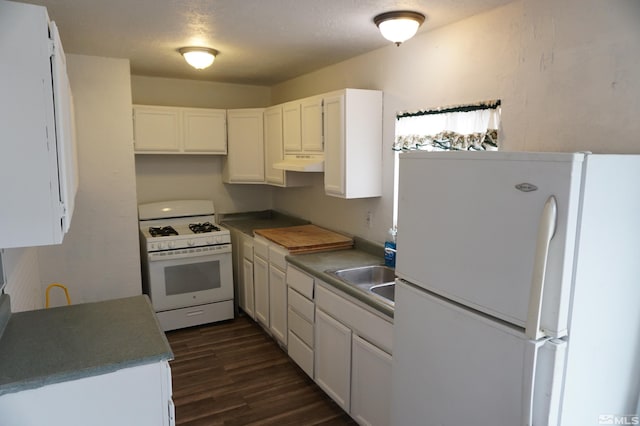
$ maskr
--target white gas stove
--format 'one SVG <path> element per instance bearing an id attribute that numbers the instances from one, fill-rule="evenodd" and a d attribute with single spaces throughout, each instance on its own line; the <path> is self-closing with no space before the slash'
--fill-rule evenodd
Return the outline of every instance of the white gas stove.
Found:
<path id="1" fill-rule="evenodd" d="M 209 200 L 177 200 L 138 205 L 140 225 L 141 254 L 144 292 L 149 295 L 161 324 L 165 330 L 173 329 L 233 318 L 233 287 L 230 234 L 228 230 L 216 224 L 213 202 Z"/>

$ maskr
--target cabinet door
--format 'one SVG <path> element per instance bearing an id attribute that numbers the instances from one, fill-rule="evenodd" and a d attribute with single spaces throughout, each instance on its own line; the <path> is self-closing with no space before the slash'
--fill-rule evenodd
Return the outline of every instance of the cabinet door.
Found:
<path id="1" fill-rule="evenodd" d="M 348 412 L 350 408 L 351 354 L 351 330 L 320 310 L 316 308 L 315 361 L 315 379 L 317 384 L 341 407 Z"/>
<path id="2" fill-rule="evenodd" d="M 18 392 L 4 394 L 0 396 L 1 425 L 79 425 L 108 426 L 125 424 L 140 426 L 175 426 L 175 420 L 171 396 L 170 371 L 166 360 L 157 363 L 125 368 L 109 373 L 68 380 Z"/>
<path id="3" fill-rule="evenodd" d="M 392 356 L 354 334 L 352 344 L 352 367 L 351 390 L 351 415 L 361 425 L 385 426 L 390 424 L 391 378 Z"/>
<path id="4" fill-rule="evenodd" d="M 285 185 L 285 171 L 273 168 L 273 164 L 283 160 L 283 136 L 282 107 L 280 106 L 265 109 L 264 118 L 264 131 L 265 153 L 265 180 L 267 184 L 281 185 Z"/>
<path id="5" fill-rule="evenodd" d="M 194 153 L 204 153 L 227 154 L 226 122 L 226 110 L 216 110 L 195 108 L 195 109 L 182 109 L 183 120 L 184 151 Z"/>
<path id="6" fill-rule="evenodd" d="M 294 102 L 290 102 L 283 105 L 283 144 L 285 153 L 296 153 L 302 151 L 301 120 L 301 107 L 300 102 L 296 101 Z"/>
<path id="7" fill-rule="evenodd" d="M 228 147 L 224 173 L 225 182 L 232 183 L 264 183 L 264 166 L 263 109 L 250 109 L 248 110 L 228 110 L 227 115 Z"/>
<path id="8" fill-rule="evenodd" d="M 267 327 L 269 327 L 269 273 L 267 261 L 259 257 L 254 257 L 253 267 L 254 269 L 254 283 L 255 305 L 255 316 L 257 320 Z"/>
<path id="9" fill-rule="evenodd" d="M 253 262 L 245 258 L 242 259 L 243 265 L 243 272 L 241 276 L 242 284 L 241 283 L 243 295 L 242 302 L 240 306 L 246 314 L 255 319 L 254 304 L 254 271 Z"/>
<path id="10" fill-rule="evenodd" d="M 322 97 L 313 97 L 301 100 L 301 126 L 302 150 L 306 152 L 316 152 L 321 153 L 323 150 L 323 102 Z"/>
<path id="11" fill-rule="evenodd" d="M 177 152 L 181 149 L 180 112 L 177 108 L 138 105 L 133 107 L 134 121 L 134 143 L 135 151 L 140 152 L 146 152 L 161 151 L 168 152 Z"/>
<path id="12" fill-rule="evenodd" d="M 325 144 L 325 167 L 324 176 L 325 192 L 329 195 L 345 196 L 345 150 L 344 98 L 343 94 L 329 97 L 324 99 L 324 122 Z"/>
<path id="13" fill-rule="evenodd" d="M 287 342 L 287 289 L 285 279 L 285 273 L 271 264 L 269 267 L 269 299 L 270 305 L 269 309 L 270 319 L 270 329 L 274 337 L 286 346 Z"/>

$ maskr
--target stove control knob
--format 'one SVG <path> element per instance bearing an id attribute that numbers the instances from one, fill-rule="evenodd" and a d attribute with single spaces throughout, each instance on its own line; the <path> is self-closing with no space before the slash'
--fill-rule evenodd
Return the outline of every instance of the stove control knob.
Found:
<path id="1" fill-rule="evenodd" d="M 211 238 L 207 240 L 206 244 L 212 245 L 213 244 L 216 242 L 214 238 Z"/>
<path id="2" fill-rule="evenodd" d="M 172 241 L 168 243 L 168 248 L 172 249 L 175 248 L 175 242 Z"/>
<path id="3" fill-rule="evenodd" d="M 162 250 L 166 248 L 166 244 L 164 243 L 159 243 L 158 246 L 159 249 Z"/>
<path id="4" fill-rule="evenodd" d="M 187 243 L 189 246 L 193 246 L 195 245 L 195 241 L 193 240 L 188 240 Z"/>
<path id="5" fill-rule="evenodd" d="M 217 243 L 223 243 L 223 238 L 221 237 L 216 237 L 215 239 Z"/>

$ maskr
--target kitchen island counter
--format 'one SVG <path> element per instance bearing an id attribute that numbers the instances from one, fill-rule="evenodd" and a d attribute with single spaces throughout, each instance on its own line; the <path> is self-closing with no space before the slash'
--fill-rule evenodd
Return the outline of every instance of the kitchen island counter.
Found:
<path id="1" fill-rule="evenodd" d="M 125 368 L 139 366 L 173 359 L 173 354 L 164 334 L 161 330 L 147 296 L 142 295 L 127 298 L 9 314 L 4 316 L 6 325 L 0 337 L 0 395 L 41 387 L 47 385 L 110 373 Z M 9 296 L 3 295 L 0 304 L 7 306 Z"/>

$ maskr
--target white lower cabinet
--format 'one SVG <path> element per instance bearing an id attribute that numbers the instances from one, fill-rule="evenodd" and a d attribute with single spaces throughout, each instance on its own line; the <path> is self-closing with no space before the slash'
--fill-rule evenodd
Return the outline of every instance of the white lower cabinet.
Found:
<path id="1" fill-rule="evenodd" d="M 288 338 L 287 327 L 287 306 L 286 265 L 285 256 L 289 253 L 286 249 L 260 236 L 255 236 L 253 240 L 254 258 L 253 265 L 255 318 L 281 345 L 286 347 Z"/>
<path id="2" fill-rule="evenodd" d="M 327 284 L 316 285 L 315 356 L 315 382 L 361 425 L 382 426 L 390 424 L 391 372 L 392 325 L 391 321 L 353 301 L 336 289 L 330 289 Z"/>
<path id="3" fill-rule="evenodd" d="M 286 346 L 287 342 L 287 289 L 285 279 L 285 273 L 280 269 L 272 264 L 269 264 L 269 284 L 270 306 L 270 329 L 274 337 Z"/>
<path id="4" fill-rule="evenodd" d="M 240 306 L 246 314 L 255 320 L 254 288 L 254 266 L 253 262 L 245 258 L 243 261 L 243 272 L 241 277 L 242 295 L 242 303 Z"/>
<path id="5" fill-rule="evenodd" d="M 355 334 L 352 340 L 351 390 L 351 415 L 360 425 L 390 425 L 391 376 L 392 356 L 385 352 Z"/>
<path id="6" fill-rule="evenodd" d="M 154 426 L 175 426 L 175 412 L 172 399 L 171 374 L 168 362 L 161 362 L 120 369 L 114 372 L 62 382 L 0 396 L 0 423 L 4 425 L 85 425 L 108 426 L 119 425 Z"/>
<path id="7" fill-rule="evenodd" d="M 238 292 L 239 306 L 246 314 L 255 320 L 254 293 L 254 280 L 253 257 L 253 237 L 240 232 L 240 238 L 238 238 L 239 250 L 239 257 L 237 277 L 238 281 Z"/>
<path id="8" fill-rule="evenodd" d="M 341 407 L 346 411 L 350 412 L 351 378 L 351 344 L 352 334 L 351 329 L 326 314 L 317 308 L 316 313 L 315 378 L 317 384 Z"/>
<path id="9" fill-rule="evenodd" d="M 287 265 L 286 273 L 287 293 L 287 299 L 288 307 L 287 311 L 288 321 L 288 351 L 289 355 L 300 367 L 304 372 L 314 379 L 314 338 L 315 306 L 313 301 L 314 295 L 314 278 L 309 275 L 290 265 Z"/>
<path id="10" fill-rule="evenodd" d="M 269 328 L 269 268 L 267 260 L 254 254 L 253 271 L 255 299 L 255 319 L 266 327 Z"/>

